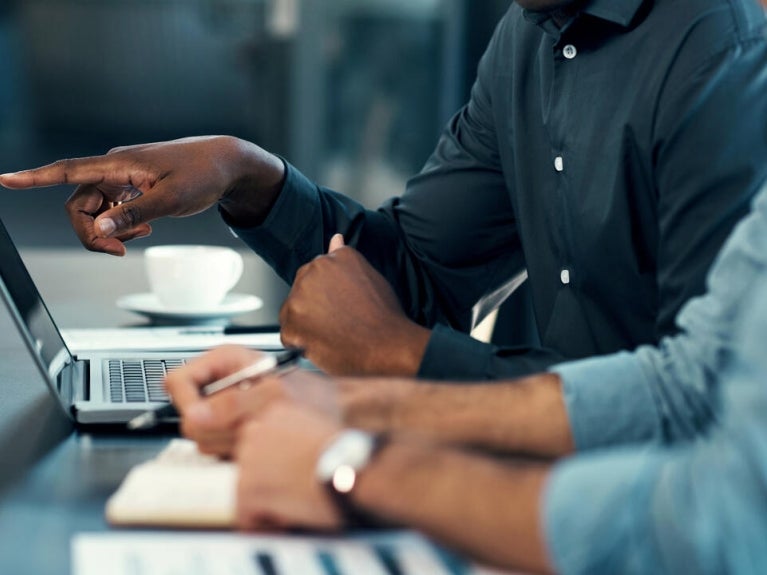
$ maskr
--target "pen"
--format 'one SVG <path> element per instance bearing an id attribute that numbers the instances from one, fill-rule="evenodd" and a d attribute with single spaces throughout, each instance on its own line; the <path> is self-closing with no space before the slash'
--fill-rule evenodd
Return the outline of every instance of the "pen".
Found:
<path id="1" fill-rule="evenodd" d="M 294 366 L 302 356 L 304 350 L 300 348 L 290 348 L 279 354 L 268 354 L 251 364 L 227 376 L 202 387 L 200 391 L 202 396 L 208 396 L 243 382 L 248 379 L 278 373 L 286 368 Z M 133 430 L 147 428 L 157 425 L 161 420 L 170 418 L 178 415 L 175 407 L 171 402 L 158 408 L 143 413 L 130 420 L 127 424 L 128 428 Z"/>
<path id="2" fill-rule="evenodd" d="M 274 333 L 279 333 L 280 329 L 280 325 L 228 325 L 223 327 L 191 327 L 180 330 L 179 333 L 183 335 L 226 335 L 249 334 Z"/>
<path id="3" fill-rule="evenodd" d="M 228 325 L 223 328 L 224 335 L 243 334 L 274 333 L 280 333 L 280 325 Z"/>

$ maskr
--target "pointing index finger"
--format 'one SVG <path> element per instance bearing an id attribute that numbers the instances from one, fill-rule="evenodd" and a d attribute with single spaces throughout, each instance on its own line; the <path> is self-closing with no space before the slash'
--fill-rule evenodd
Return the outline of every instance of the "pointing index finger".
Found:
<path id="1" fill-rule="evenodd" d="M 146 174 L 127 171 L 111 156 L 96 156 L 92 157 L 59 160 L 48 165 L 28 170 L 0 175 L 0 184 L 10 189 L 22 189 L 67 184 L 94 184 L 107 183 L 117 185 L 124 185 L 128 184 L 138 186 L 137 180 L 146 180 Z"/>

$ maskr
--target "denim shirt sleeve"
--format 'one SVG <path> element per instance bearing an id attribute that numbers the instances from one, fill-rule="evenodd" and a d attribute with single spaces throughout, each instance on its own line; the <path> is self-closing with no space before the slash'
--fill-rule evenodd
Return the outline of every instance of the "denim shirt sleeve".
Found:
<path id="1" fill-rule="evenodd" d="M 752 212 L 736 227 L 717 258 L 707 278 L 707 294 L 690 301 L 678 315 L 679 335 L 662 339 L 658 347 L 642 346 L 632 354 L 627 353 L 557 365 L 551 369 L 562 377 L 564 396 L 576 447 L 580 450 L 622 443 L 653 441 L 669 443 L 693 438 L 705 431 L 717 417 L 720 401 L 719 393 L 723 368 L 736 352 L 733 335 L 745 301 L 759 279 L 767 273 L 767 185 L 754 200 Z"/>
<path id="2" fill-rule="evenodd" d="M 767 572 L 767 446 L 767 388 L 764 384 L 767 362 L 764 346 L 767 336 L 767 272 L 757 278 L 753 293 L 742 305 L 735 339 L 737 352 L 722 378 L 723 404 L 721 422 L 706 438 L 672 447 L 655 445 L 639 449 L 622 448 L 573 457 L 556 465 L 546 487 L 542 511 L 549 554 L 558 572 L 567 574 L 696 573 L 718 575 L 723 573 L 758 574 Z"/>

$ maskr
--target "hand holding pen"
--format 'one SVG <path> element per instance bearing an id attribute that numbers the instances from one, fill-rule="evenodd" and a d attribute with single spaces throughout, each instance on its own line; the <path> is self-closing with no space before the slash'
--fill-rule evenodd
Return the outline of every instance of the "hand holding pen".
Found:
<path id="1" fill-rule="evenodd" d="M 255 362 L 251 363 L 229 375 L 201 387 L 199 392 L 201 397 L 207 397 L 236 385 L 243 387 L 250 385 L 250 381 L 256 378 L 279 374 L 294 367 L 303 354 L 303 350 L 299 348 L 292 348 L 278 354 L 263 354 Z M 177 417 L 178 413 L 174 404 L 170 403 L 151 411 L 146 412 L 134 418 L 128 422 L 128 427 L 133 430 L 150 428 L 165 420 Z"/>

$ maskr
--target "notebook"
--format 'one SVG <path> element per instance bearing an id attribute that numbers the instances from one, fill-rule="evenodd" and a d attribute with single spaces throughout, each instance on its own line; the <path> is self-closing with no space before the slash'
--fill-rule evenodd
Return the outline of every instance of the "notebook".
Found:
<path id="1" fill-rule="evenodd" d="M 167 372 L 183 364 L 186 359 L 195 353 L 187 351 L 170 352 L 129 350 L 115 351 L 70 351 L 60 333 L 2 221 L 0 221 L 0 293 L 29 352 L 53 394 L 70 417 L 80 424 L 115 424 L 124 423 L 144 412 L 168 401 L 163 386 L 163 380 Z"/>
<path id="2" fill-rule="evenodd" d="M 108 500 L 105 511 L 108 522 L 114 525 L 195 528 L 234 528 L 235 516 L 235 499 L 237 475 L 235 463 L 200 453 L 194 442 L 184 439 L 172 439 L 166 447 L 154 458 L 133 467 L 114 494 Z"/>

